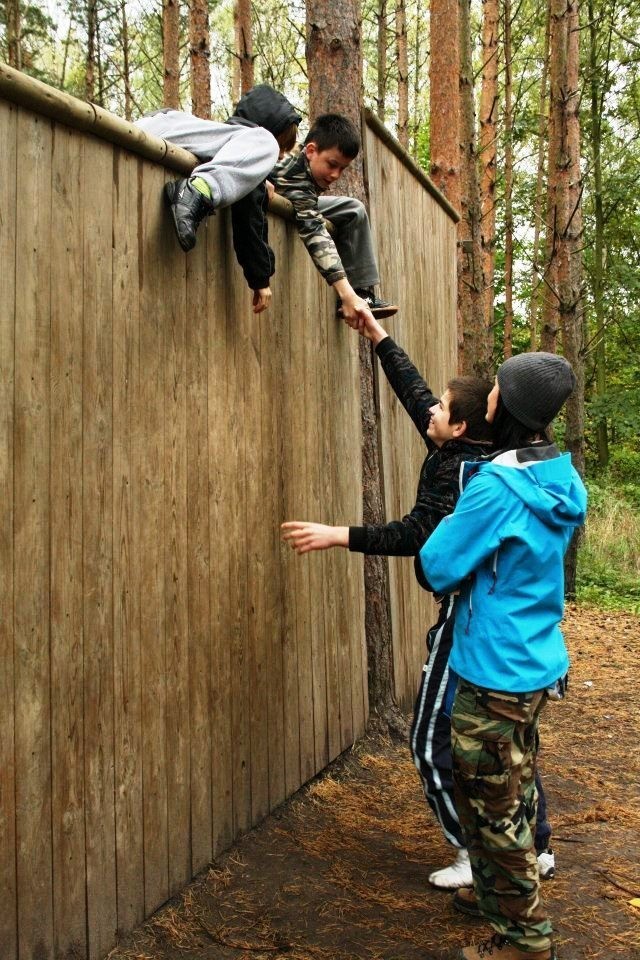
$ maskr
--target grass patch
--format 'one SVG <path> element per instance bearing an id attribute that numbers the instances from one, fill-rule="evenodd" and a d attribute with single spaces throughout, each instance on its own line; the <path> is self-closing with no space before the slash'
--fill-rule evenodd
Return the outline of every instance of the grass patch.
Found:
<path id="1" fill-rule="evenodd" d="M 588 481 L 589 503 L 585 534 L 578 556 L 577 599 L 582 602 L 593 603 L 605 609 L 623 609 L 635 613 L 640 613 L 640 518 L 638 508 L 640 497 L 640 486 L 628 483 L 616 484 L 606 478 Z"/>

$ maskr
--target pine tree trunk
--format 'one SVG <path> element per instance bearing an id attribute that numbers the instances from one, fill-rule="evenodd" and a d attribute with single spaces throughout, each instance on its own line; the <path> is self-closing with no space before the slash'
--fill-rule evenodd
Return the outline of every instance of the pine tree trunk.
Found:
<path id="1" fill-rule="evenodd" d="M 180 109 L 179 80 L 179 0 L 163 0 L 163 58 L 164 78 L 163 93 L 165 106 L 175 109 Z"/>
<path id="2" fill-rule="evenodd" d="M 418 156 L 418 141 L 420 130 L 420 93 L 423 82 L 423 78 L 421 70 L 422 32 L 421 26 L 424 21 L 423 12 L 421 8 L 421 0 L 416 0 L 415 15 L 416 26 L 415 31 L 414 60 L 413 93 L 413 102 L 412 145 L 411 147 L 414 158 Z"/>
<path id="3" fill-rule="evenodd" d="M 498 29 L 499 21 L 498 0 L 483 0 L 482 45 L 482 81 L 480 111 L 480 159 L 481 235 L 483 278 L 483 306 L 484 322 L 488 331 L 493 331 L 494 313 L 495 231 L 495 197 L 497 158 L 498 77 Z"/>
<path id="4" fill-rule="evenodd" d="M 96 0 L 88 0 L 87 5 L 87 51 L 85 65 L 85 99 L 90 102 L 94 102 L 96 95 L 95 89 L 96 67 L 96 44 L 97 22 L 97 4 Z"/>
<path id="5" fill-rule="evenodd" d="M 457 211 L 461 209 L 460 158 L 459 132 L 460 128 L 460 88 L 459 21 L 458 0 L 430 0 L 430 170 L 433 181 Z M 459 356 L 463 348 L 463 333 L 462 312 L 458 309 L 457 335 Z"/>
<path id="6" fill-rule="evenodd" d="M 589 0 L 588 7 L 590 45 L 589 50 L 590 74 L 590 118 L 595 222 L 595 241 L 593 275 L 593 294 L 596 325 L 595 371 L 596 375 L 596 395 L 602 397 L 606 391 L 606 349 L 603 294 L 604 256 L 604 214 L 603 207 L 601 143 L 602 139 L 601 106 L 602 98 L 597 67 L 598 34 L 593 0 Z M 601 467 L 607 467 L 609 459 L 608 435 L 606 417 L 597 422 L 597 442 L 598 461 Z"/>
<path id="7" fill-rule="evenodd" d="M 549 195 L 553 202 L 554 239 L 557 265 L 556 290 L 558 325 L 561 329 L 565 356 L 572 365 L 577 379 L 577 385 L 566 405 L 565 424 L 565 444 L 579 473 L 584 474 L 584 364 L 581 243 L 582 237 L 579 102 L 579 23 L 578 6 L 576 0 L 552 0 L 552 21 L 550 41 L 551 95 L 553 122 L 558 147 L 553 174 L 553 192 Z M 565 559 L 565 589 L 569 598 L 575 595 L 577 557 L 579 533 L 573 539 Z M 550 181 L 552 167 L 550 159 Z"/>
<path id="8" fill-rule="evenodd" d="M 397 140 L 407 149 L 409 144 L 408 119 L 409 114 L 408 101 L 409 82 L 408 77 L 408 60 L 406 14 L 405 0 L 396 0 L 395 21 L 396 54 L 397 66 L 398 107 Z"/>
<path id="9" fill-rule="evenodd" d="M 538 340 L 538 324 L 543 288 L 540 278 L 540 263 L 539 265 L 541 228 L 543 213 L 545 162 L 545 148 L 548 134 L 547 99 L 547 91 L 549 67 L 549 40 L 551 15 L 550 8 L 550 0 L 547 0 L 542 68 L 540 87 L 538 123 L 538 147 L 536 187 L 534 202 L 534 231 L 531 279 L 531 294 L 529 312 L 530 336 L 530 349 L 536 351 Z"/>
<path id="10" fill-rule="evenodd" d="M 570 259 L 567 232 L 570 217 L 569 202 L 569 186 L 568 105 L 569 98 L 568 71 L 570 0 L 551 0 L 550 47 L 550 98 L 546 232 L 546 250 L 544 278 L 546 287 L 543 306 L 541 344 L 543 351 L 556 352 L 557 338 L 561 328 L 562 311 L 567 307 L 568 286 L 570 281 Z"/>
<path id="11" fill-rule="evenodd" d="M 331 0 L 306 0 L 307 26 L 306 54 L 309 84 L 309 109 L 311 118 L 328 111 L 344 113 L 360 127 L 362 96 L 362 63 L 359 6 L 356 0 L 347 0 L 338 6 Z M 389 729 L 403 728 L 403 720 L 394 702 L 392 643 L 388 567 L 387 558 L 365 556 L 364 561 L 365 603 L 365 626 L 368 660 L 368 689 L 371 718 L 380 717 Z M 375 401 L 372 351 L 369 343 L 360 337 L 360 387 L 362 431 L 363 492 L 363 518 L 365 523 L 383 523 L 384 518 L 379 457 L 379 441 Z M 362 156 L 351 165 L 340 180 L 340 191 L 366 201 Z"/>
<path id="12" fill-rule="evenodd" d="M 513 307 L 513 128 L 512 83 L 511 0 L 504 0 L 504 31 L 505 95 L 504 118 L 505 151 L 504 168 L 505 190 L 505 303 L 503 341 L 503 354 L 506 359 L 512 355 Z"/>
<path id="13" fill-rule="evenodd" d="M 131 87 L 130 62 L 130 41 L 126 11 L 126 4 L 125 0 L 121 0 L 120 7 L 121 31 L 121 39 L 123 55 L 123 77 L 125 97 L 125 117 L 128 121 L 132 119 L 132 109 L 133 103 Z"/>
<path id="14" fill-rule="evenodd" d="M 197 116 L 207 119 L 211 119 L 210 53 L 210 41 L 208 4 L 207 0 L 189 0 L 189 36 L 192 112 Z"/>
<path id="15" fill-rule="evenodd" d="M 311 119 L 324 112 L 338 112 L 350 117 L 359 129 L 361 124 L 362 86 L 362 61 L 359 4 L 356 0 L 348 0 L 339 6 L 328 0 L 306 0 L 306 53 L 309 88 L 309 114 Z M 340 192 L 365 200 L 362 152 L 340 178 Z"/>
<path id="16" fill-rule="evenodd" d="M 459 23 L 460 65 L 459 76 L 460 124 L 459 139 L 460 199 L 461 219 L 458 225 L 458 310 L 462 318 L 462 347 L 459 353 L 458 364 L 460 371 L 465 374 L 485 375 L 489 373 L 491 362 L 488 333 L 484 320 L 480 198 L 476 144 L 476 130 L 470 21 L 470 0 L 459 0 Z"/>
<path id="17" fill-rule="evenodd" d="M 240 84 L 240 91 L 241 95 L 249 91 L 254 86 L 254 67 L 253 40 L 251 0 L 235 0 L 234 11 L 234 24 L 236 55 L 239 64 Z"/>
<path id="18" fill-rule="evenodd" d="M 8 62 L 11 67 L 18 70 L 22 69 L 21 17 L 20 14 L 20 0 L 6 0 L 6 34 L 8 53 Z"/>
<path id="19" fill-rule="evenodd" d="M 377 96 L 376 100 L 378 117 L 383 122 L 385 121 L 386 105 L 387 61 L 388 28 L 387 19 L 387 0 L 379 0 L 377 15 Z"/>

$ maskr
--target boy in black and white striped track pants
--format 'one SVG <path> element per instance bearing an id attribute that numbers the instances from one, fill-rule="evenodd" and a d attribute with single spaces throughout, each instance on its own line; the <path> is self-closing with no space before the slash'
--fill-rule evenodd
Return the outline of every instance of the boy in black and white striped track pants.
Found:
<path id="1" fill-rule="evenodd" d="M 451 380 L 441 399 L 435 396 L 405 352 L 388 335 L 378 322 L 367 320 L 363 333 L 373 344 L 388 381 L 414 423 L 428 450 L 421 469 L 415 506 L 404 518 L 382 525 L 340 527 L 295 520 L 283 524 L 284 537 L 299 553 L 339 546 L 370 555 L 417 556 L 421 547 L 444 517 L 453 511 L 459 495 L 459 476 L 462 462 L 477 460 L 491 452 L 491 428 L 485 419 L 486 399 L 492 383 L 473 377 L 462 377 Z M 453 637 L 454 595 L 440 597 L 440 617 L 428 634 L 429 657 L 424 666 L 410 738 L 411 751 L 421 776 L 426 798 L 441 826 L 446 838 L 458 851 L 454 864 L 430 874 L 429 880 L 436 886 L 454 889 L 472 884 L 471 870 L 463 836 L 454 805 L 449 713 L 455 685 L 449 678 L 448 660 Z M 415 571 L 422 577 L 418 563 Z"/>

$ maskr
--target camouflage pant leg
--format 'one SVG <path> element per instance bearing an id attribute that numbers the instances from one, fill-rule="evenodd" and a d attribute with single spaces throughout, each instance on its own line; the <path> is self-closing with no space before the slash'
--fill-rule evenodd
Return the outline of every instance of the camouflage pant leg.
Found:
<path id="1" fill-rule="evenodd" d="M 543 691 L 529 695 L 489 692 L 460 680 L 452 715 L 452 744 L 456 807 L 467 841 L 474 878 L 474 887 L 482 912 L 496 930 L 519 948 L 526 951 L 543 951 L 551 945 L 551 924 L 540 903 L 538 869 L 534 840 L 536 807 L 535 768 L 538 716 L 547 699 Z"/>

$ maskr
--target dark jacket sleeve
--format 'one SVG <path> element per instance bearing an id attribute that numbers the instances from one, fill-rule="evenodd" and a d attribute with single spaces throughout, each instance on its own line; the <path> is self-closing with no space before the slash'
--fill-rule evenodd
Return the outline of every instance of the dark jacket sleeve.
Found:
<path id="1" fill-rule="evenodd" d="M 397 556 L 415 556 L 443 518 L 453 511 L 458 495 L 457 469 L 459 458 L 450 458 L 440 463 L 434 472 L 430 467 L 430 458 L 427 458 L 422 468 L 415 505 L 410 512 L 400 520 L 381 525 L 367 525 L 349 528 L 349 550 L 367 554 Z M 431 456 L 439 457 L 438 452 Z"/>
<path id="2" fill-rule="evenodd" d="M 264 182 L 231 206 L 234 250 L 248 285 L 252 290 L 263 289 L 269 286 L 269 281 L 275 270 L 275 256 L 268 243 L 268 227 L 267 214 L 268 198 Z"/>
<path id="3" fill-rule="evenodd" d="M 420 505 L 416 505 L 411 512 L 401 520 L 382 525 L 366 525 L 358 527 L 349 527 L 349 550 L 370 555 L 403 556 L 415 556 L 437 524 L 434 525 L 432 511 L 421 509 Z"/>
<path id="4" fill-rule="evenodd" d="M 404 350 L 394 342 L 391 337 L 387 337 L 377 345 L 376 351 L 388 381 L 412 420 L 429 449 L 433 449 L 434 445 L 426 435 L 430 417 L 429 409 L 440 400 L 432 392 Z"/>

